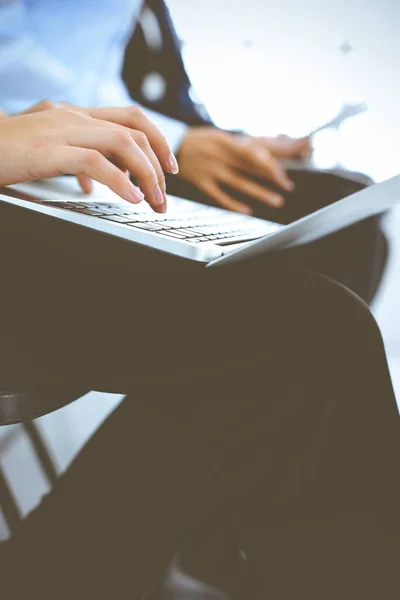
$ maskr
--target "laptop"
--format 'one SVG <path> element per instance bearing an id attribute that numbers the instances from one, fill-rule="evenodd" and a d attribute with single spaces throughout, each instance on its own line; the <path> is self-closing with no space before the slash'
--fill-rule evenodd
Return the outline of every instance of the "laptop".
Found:
<path id="1" fill-rule="evenodd" d="M 95 182 L 93 193 L 88 196 L 81 193 L 75 178 L 65 177 L 10 186 L 0 189 L 0 202 L 16 206 L 45 215 L 50 219 L 62 220 L 163 252 L 203 263 L 209 268 L 238 260 L 243 260 L 270 251 L 277 251 L 311 242 L 373 215 L 380 214 L 400 201 L 400 174 L 381 183 L 373 185 L 319 210 L 288 225 L 284 225 L 179 198 L 168 196 L 168 209 L 166 214 L 155 214 L 144 201 L 138 205 L 129 204 L 104 186 Z"/>

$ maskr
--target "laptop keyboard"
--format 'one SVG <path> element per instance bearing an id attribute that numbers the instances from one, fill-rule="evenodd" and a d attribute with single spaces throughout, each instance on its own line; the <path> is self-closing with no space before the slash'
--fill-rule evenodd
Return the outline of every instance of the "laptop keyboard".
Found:
<path id="1" fill-rule="evenodd" d="M 158 214 L 136 209 L 127 203 L 87 202 L 82 201 L 72 202 L 41 201 L 45 205 L 60 208 L 122 224 L 140 230 L 158 234 L 170 239 L 180 240 L 193 243 L 211 242 L 220 246 L 253 240 L 265 235 L 271 231 L 271 223 L 266 223 L 245 215 L 233 214 L 227 211 L 190 202 L 185 204 L 190 206 L 190 210 L 186 210 L 181 214 Z"/>

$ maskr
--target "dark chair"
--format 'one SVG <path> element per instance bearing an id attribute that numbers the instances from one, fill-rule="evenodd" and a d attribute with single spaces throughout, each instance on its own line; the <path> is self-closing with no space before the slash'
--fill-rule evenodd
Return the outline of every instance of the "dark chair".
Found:
<path id="1" fill-rule="evenodd" d="M 39 389 L 24 391 L 4 391 L 0 390 L 0 426 L 29 421 L 54 411 L 77 400 L 90 391 L 86 389 L 74 389 L 55 387 L 52 386 Z"/>
<path id="2" fill-rule="evenodd" d="M 164 0 L 145 0 L 137 26 L 134 31 L 126 51 L 123 72 L 125 82 L 132 97 L 143 106 L 184 122 L 191 126 L 210 125 L 212 121 L 205 106 L 197 99 L 181 55 L 182 42 L 178 36 Z M 141 60 L 136 60 L 139 55 Z"/>
<path id="3" fill-rule="evenodd" d="M 18 392 L 8 391 L 0 391 L 0 426 L 15 424 L 19 423 L 27 437 L 34 452 L 39 465 L 49 485 L 53 485 L 58 476 L 57 469 L 37 425 L 33 419 L 56 410 L 80 398 L 90 390 L 74 390 L 55 388 L 47 388 L 42 390 Z M 0 507 L 10 532 L 14 532 L 22 519 L 18 505 L 3 470 L 0 464 Z M 13 442 L 14 435 L 10 434 L 9 438 L 6 438 L 3 447 Z"/>

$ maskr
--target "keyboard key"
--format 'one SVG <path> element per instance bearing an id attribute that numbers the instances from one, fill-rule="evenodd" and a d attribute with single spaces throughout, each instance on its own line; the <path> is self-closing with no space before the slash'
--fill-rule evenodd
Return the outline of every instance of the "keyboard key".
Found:
<path id="1" fill-rule="evenodd" d="M 86 207 L 81 207 L 77 209 L 82 211 L 84 210 L 94 215 L 99 214 L 113 214 L 114 212 L 113 210 L 112 212 L 107 209 L 102 209 L 95 207 L 88 206 Z"/>
<path id="2" fill-rule="evenodd" d="M 150 224 L 153 220 L 151 216 L 152 215 L 148 215 L 132 214 L 131 212 L 130 216 L 132 217 L 132 223 L 133 221 L 138 222 L 144 222 L 142 223 L 150 222 Z"/>
<path id="3" fill-rule="evenodd" d="M 76 208 L 72 209 L 69 209 L 73 212 L 77 212 L 76 213 L 88 215 L 93 216 L 101 216 L 104 214 L 99 211 L 98 213 L 93 213 L 92 209 L 82 208 Z"/>
<path id="4" fill-rule="evenodd" d="M 145 223 L 129 222 L 128 225 L 132 227 L 149 231 L 159 231 L 163 230 L 163 227 L 159 225 L 151 223 Z"/>
<path id="5" fill-rule="evenodd" d="M 122 202 L 115 203 L 95 201 L 52 202 L 48 201 L 47 205 L 107 220 L 111 222 L 121 223 L 140 230 L 158 233 L 167 238 L 186 241 L 190 243 L 211 243 L 222 246 L 253 240 L 265 235 L 265 227 L 256 220 L 246 216 L 232 215 L 219 209 L 189 204 L 185 206 L 178 212 L 174 209 L 166 214 L 159 214 Z"/>
<path id="6" fill-rule="evenodd" d="M 106 215 L 102 216 L 100 215 L 96 215 L 94 216 L 98 216 L 103 219 L 116 222 L 122 223 L 126 223 L 126 219 L 117 215 Z"/>
<path id="7" fill-rule="evenodd" d="M 198 239 L 198 241 L 202 242 L 211 241 L 209 237 L 205 236 L 204 236 L 200 238 L 196 238 Z"/>
<path id="8" fill-rule="evenodd" d="M 114 220 L 114 217 L 118 217 L 119 221 L 122 222 L 129 224 L 127 223 L 131 223 L 135 220 L 134 219 L 132 215 L 128 216 L 124 215 L 109 215 L 110 219 Z M 107 215 L 103 218 L 107 218 L 109 216 Z"/>
<path id="9" fill-rule="evenodd" d="M 197 232 L 193 232 L 192 230 L 188 229 L 179 229 L 179 233 L 180 233 L 184 234 L 186 238 L 190 238 L 201 237 Z"/>
<path id="10" fill-rule="evenodd" d="M 223 240 L 215 240 L 214 243 L 219 246 L 230 245 L 232 244 L 245 242 L 254 240 L 262 236 L 249 235 L 247 236 L 242 236 L 234 238 L 227 238 Z"/>
<path id="11" fill-rule="evenodd" d="M 163 235 L 177 239 L 179 239 L 183 240 L 186 238 L 185 234 L 183 234 L 177 231 L 173 230 L 164 230 L 160 233 Z"/>
<path id="12" fill-rule="evenodd" d="M 134 216 L 134 213 L 129 212 L 125 210 L 121 210 L 117 209 L 113 211 L 113 214 L 120 216 Z"/>
<path id="13" fill-rule="evenodd" d="M 82 207 L 77 209 L 79 212 L 86 211 L 90 212 L 94 215 L 99 214 L 111 214 L 109 215 L 115 214 L 115 213 L 114 209 L 108 208 L 99 208 L 88 206 L 84 207 Z"/>
<path id="14" fill-rule="evenodd" d="M 68 209 L 70 205 L 68 202 L 68 204 L 65 202 L 58 202 L 44 201 L 43 204 L 50 207 L 61 208 Z"/>

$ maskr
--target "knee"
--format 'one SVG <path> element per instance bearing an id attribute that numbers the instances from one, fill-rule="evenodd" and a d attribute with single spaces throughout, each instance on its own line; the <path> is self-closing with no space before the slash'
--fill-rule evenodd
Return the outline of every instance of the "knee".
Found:
<path id="1" fill-rule="evenodd" d="M 367 339 L 381 343 L 381 333 L 374 317 L 365 301 L 344 285 L 309 269 L 291 264 L 290 280 L 295 284 L 290 288 L 291 295 L 286 302 L 288 314 L 290 308 L 294 309 L 292 313 L 291 326 L 300 328 L 307 341 L 307 335 L 313 337 L 326 347 L 335 341 L 342 345 L 355 342 L 359 343 Z"/>
<path id="2" fill-rule="evenodd" d="M 383 351 L 383 342 L 381 332 L 377 322 L 367 303 L 352 291 L 341 284 L 329 280 L 330 296 L 326 318 L 326 324 L 330 331 L 333 338 L 337 340 L 342 352 L 348 355 L 352 351 Z"/>

